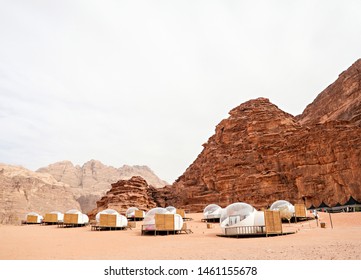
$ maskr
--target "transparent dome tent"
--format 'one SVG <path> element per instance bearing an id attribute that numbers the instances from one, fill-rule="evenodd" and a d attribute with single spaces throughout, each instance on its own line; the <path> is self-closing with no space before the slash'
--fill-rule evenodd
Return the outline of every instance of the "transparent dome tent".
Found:
<path id="1" fill-rule="evenodd" d="M 237 202 L 230 205 L 223 209 L 221 214 L 220 221 L 220 225 L 224 234 L 228 234 L 226 233 L 231 231 L 228 229 L 233 228 L 251 226 L 265 226 L 264 212 L 258 211 L 252 206 L 246 203 L 241 202 Z"/>
<path id="2" fill-rule="evenodd" d="M 128 208 L 125 215 L 126 217 L 131 219 L 140 218 L 144 218 L 145 216 L 145 212 L 141 210 L 140 210 L 136 207 L 132 207 Z"/>
<path id="3" fill-rule="evenodd" d="M 290 220 L 294 215 L 295 211 L 295 207 L 289 202 L 285 200 L 279 200 L 277 201 L 276 201 L 271 205 L 270 210 L 276 211 L 280 211 L 280 213 L 281 219 L 285 219 Z"/>
<path id="4" fill-rule="evenodd" d="M 210 204 L 204 208 L 203 215 L 206 220 L 213 219 L 219 219 L 221 216 L 222 209 L 219 205 L 215 204 Z"/>
<path id="5" fill-rule="evenodd" d="M 75 224 L 84 225 L 88 223 L 89 221 L 89 219 L 87 215 L 83 213 L 76 209 L 70 209 L 72 210 L 68 210 L 64 215 L 64 223 L 67 224 Z"/>
<path id="6" fill-rule="evenodd" d="M 156 225 L 156 214 L 162 214 L 171 215 L 173 216 L 173 220 L 174 230 L 177 231 L 181 230 L 183 225 L 183 218 L 179 215 L 170 213 L 167 209 L 159 207 L 157 207 L 152 209 L 147 212 L 143 221 L 143 229 L 146 231 L 154 231 L 159 230 Z"/>
<path id="7" fill-rule="evenodd" d="M 32 223 L 36 224 L 37 223 L 41 223 L 43 219 L 43 216 L 42 216 L 35 212 L 30 212 L 26 214 L 25 219 L 26 223 Z"/>
<path id="8" fill-rule="evenodd" d="M 99 226 L 112 227 L 125 227 L 128 225 L 128 221 L 126 217 L 118 213 L 116 210 L 112 209 L 106 209 L 97 213 L 95 218 L 97 223 Z"/>

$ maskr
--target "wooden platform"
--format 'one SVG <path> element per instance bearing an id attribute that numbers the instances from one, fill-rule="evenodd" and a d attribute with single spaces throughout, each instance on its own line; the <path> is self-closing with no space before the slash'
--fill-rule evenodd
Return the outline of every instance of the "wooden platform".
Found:
<path id="1" fill-rule="evenodd" d="M 94 231 L 114 231 L 125 230 L 129 228 L 127 227 L 121 227 L 105 226 L 95 225 L 91 225 L 91 230 Z"/>
<path id="2" fill-rule="evenodd" d="M 88 223 L 81 224 L 77 223 L 69 223 L 59 222 L 58 225 L 58 227 L 62 228 L 73 227 L 79 227 L 88 226 Z"/>

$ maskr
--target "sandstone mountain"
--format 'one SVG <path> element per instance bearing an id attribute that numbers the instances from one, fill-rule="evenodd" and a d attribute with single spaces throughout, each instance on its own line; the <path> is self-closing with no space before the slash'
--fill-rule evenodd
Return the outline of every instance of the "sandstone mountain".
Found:
<path id="1" fill-rule="evenodd" d="M 276 200 L 285 199 L 293 203 L 306 201 L 307 206 L 313 205 L 318 206 L 322 201 L 328 204 L 345 203 L 351 196 L 361 201 L 361 134 L 360 119 L 361 61 L 358 60 L 308 106 L 302 115 L 295 117 L 284 112 L 264 98 L 260 98 L 246 102 L 230 111 L 230 118 L 221 121 L 217 126 L 215 133 L 204 145 L 204 149 L 194 161 L 172 186 L 160 190 L 159 194 L 167 204 L 187 208 L 194 211 L 201 211 L 208 203 L 216 203 L 224 207 L 232 202 L 243 201 L 260 208 L 266 207 Z"/>
<path id="2" fill-rule="evenodd" d="M 119 168 L 107 166 L 96 160 L 90 160 L 82 166 L 77 165 L 75 166 L 69 161 L 63 161 L 55 163 L 37 170 L 40 173 L 48 173 L 54 176 L 57 181 L 69 184 L 74 195 L 81 206 L 83 212 L 87 212 L 95 208 L 97 199 L 98 200 L 111 188 L 111 184 L 123 179 L 128 179 L 134 176 L 140 176 L 146 179 L 149 184 L 157 188 L 166 186 L 167 182 L 163 181 L 158 177 L 154 173 L 148 166 L 131 166 L 125 165 Z"/>
<path id="3" fill-rule="evenodd" d="M 80 205 L 75 199 L 69 185 L 59 182 L 49 174 L 43 174 L 34 172 L 21 167 L 0 164 L 0 224 L 8 223 L 15 224 L 20 224 L 21 220 L 24 220 L 25 216 L 28 212 L 37 212 L 42 215 L 51 211 L 59 211 L 63 212 L 75 208 L 80 209 Z"/>
<path id="4" fill-rule="evenodd" d="M 345 120 L 360 125 L 361 123 L 361 59 L 359 59 L 347 70 L 340 74 L 338 79 L 317 96 L 317 97 L 311 104 L 307 106 L 302 115 L 297 117 L 301 124 L 316 123 L 324 123 L 328 121 L 337 120 L 343 121 Z"/>
<path id="5" fill-rule="evenodd" d="M 134 176 L 128 180 L 119 180 L 118 182 L 111 184 L 111 188 L 97 203 L 97 207 L 88 213 L 90 218 L 94 218 L 97 213 L 108 208 L 114 209 L 120 213 L 125 214 L 126 210 L 130 207 L 136 207 L 142 210 L 146 211 L 152 208 L 157 206 L 154 200 L 154 196 L 157 191 L 157 189 L 149 185 L 142 177 L 138 176 Z"/>

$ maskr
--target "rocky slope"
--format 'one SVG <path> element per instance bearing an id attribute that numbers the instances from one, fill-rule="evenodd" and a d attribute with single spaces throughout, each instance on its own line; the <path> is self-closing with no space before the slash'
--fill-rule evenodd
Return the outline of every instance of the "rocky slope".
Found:
<path id="1" fill-rule="evenodd" d="M 63 161 L 55 163 L 37 170 L 40 173 L 48 173 L 54 176 L 56 180 L 70 185 L 75 196 L 80 204 L 83 211 L 87 212 L 91 210 L 95 207 L 96 203 L 110 188 L 112 183 L 114 183 L 121 179 L 128 179 L 134 176 L 141 176 L 146 179 L 149 184 L 155 187 L 164 187 L 167 183 L 156 176 L 150 168 L 146 166 L 131 166 L 125 165 L 119 168 L 107 166 L 96 160 L 90 160 L 82 166 L 77 165 L 75 166 L 69 161 Z"/>
<path id="2" fill-rule="evenodd" d="M 110 208 L 115 210 L 120 213 L 125 214 L 126 210 L 130 207 L 136 207 L 142 210 L 146 211 L 152 208 L 157 206 L 154 200 L 154 195 L 157 191 L 157 189 L 149 185 L 142 177 L 138 176 L 134 176 L 128 180 L 119 180 L 118 182 L 111 184 L 111 188 L 97 203 L 97 207 L 88 213 L 89 217 L 94 219 L 95 215 L 99 212 L 106 209 Z"/>
<path id="3" fill-rule="evenodd" d="M 263 97 L 246 102 L 230 111 L 230 117 L 222 121 L 217 125 L 215 133 L 204 145 L 204 149 L 197 158 L 170 188 L 166 188 L 160 191 L 160 196 L 165 196 L 168 204 L 200 212 L 208 203 L 216 203 L 222 206 L 238 201 L 243 201 L 260 208 L 268 206 L 275 200 L 286 199 L 293 203 L 306 201 L 308 207 L 312 204 L 318 206 L 322 201 L 332 205 L 346 202 L 351 195 L 361 201 L 361 159 L 360 94 L 360 59 L 354 65 L 340 75 L 339 79 L 319 95 L 312 104 L 308 106 L 301 116 L 294 117 L 282 111 Z"/>
<path id="4" fill-rule="evenodd" d="M 48 212 L 53 211 L 59 211 L 63 212 L 75 208 L 80 209 L 80 205 L 75 199 L 68 185 L 59 182 L 49 174 L 44 174 L 33 172 L 22 167 L 0 164 L 0 224 L 8 223 L 15 224 L 20 224 L 21 220 L 24 220 L 26 214 L 33 211 L 43 215 Z"/>
<path id="5" fill-rule="evenodd" d="M 307 106 L 302 115 L 297 117 L 301 124 L 318 123 L 323 123 L 334 120 L 346 121 L 350 121 L 355 124 L 361 125 L 361 59 L 359 59 L 348 69 L 339 75 L 339 78 L 322 92 L 318 96 L 311 104 Z"/>

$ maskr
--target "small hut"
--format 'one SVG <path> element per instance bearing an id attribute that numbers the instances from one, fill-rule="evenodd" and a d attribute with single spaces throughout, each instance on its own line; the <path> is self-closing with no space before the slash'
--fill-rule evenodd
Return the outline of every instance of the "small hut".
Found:
<path id="1" fill-rule="evenodd" d="M 106 209 L 96 214 L 96 220 L 97 224 L 94 226 L 91 228 L 97 230 L 106 229 L 110 230 L 115 229 L 124 229 L 128 226 L 128 221 L 126 217 L 118 213 L 116 210 L 112 209 Z"/>
<path id="2" fill-rule="evenodd" d="M 51 211 L 53 212 L 46 213 L 43 222 L 46 224 L 56 224 L 60 222 L 63 222 L 64 218 L 64 214 L 58 211 Z"/>
<path id="3" fill-rule="evenodd" d="M 176 214 L 172 214 L 164 208 L 158 207 L 150 210 L 146 213 L 143 223 L 142 228 L 142 235 L 148 233 L 152 233 L 156 235 L 160 233 L 167 233 L 165 234 L 174 233 L 172 234 L 179 233 L 182 229 L 183 223 L 183 219 L 180 215 Z"/>
<path id="4" fill-rule="evenodd" d="M 38 224 L 42 223 L 43 219 L 43 216 L 42 216 L 35 212 L 31 212 L 27 214 L 26 214 L 25 218 L 25 222 L 23 223 L 28 224 Z"/>
<path id="5" fill-rule="evenodd" d="M 63 223 L 59 223 L 59 226 L 72 227 L 80 226 L 84 226 L 88 224 L 89 223 L 89 219 L 87 215 L 83 213 L 76 209 L 70 209 L 72 210 L 68 210 L 64 215 Z"/>

